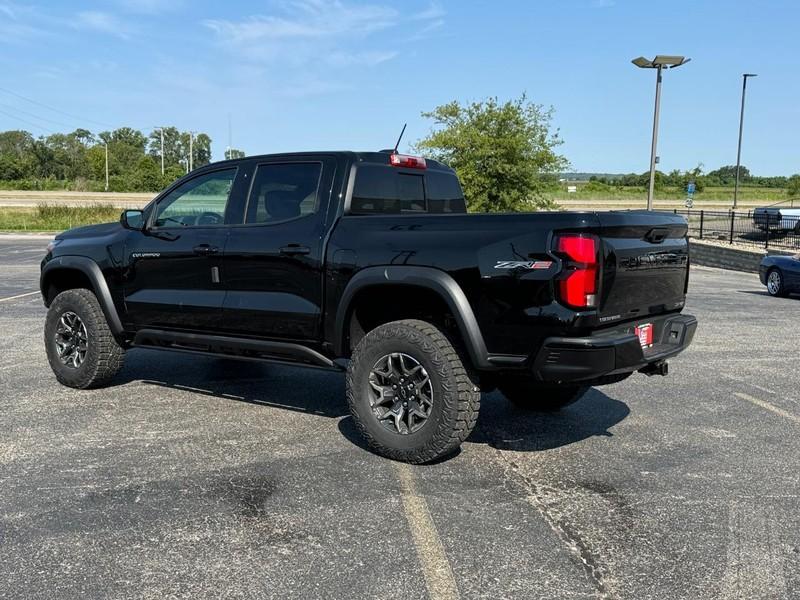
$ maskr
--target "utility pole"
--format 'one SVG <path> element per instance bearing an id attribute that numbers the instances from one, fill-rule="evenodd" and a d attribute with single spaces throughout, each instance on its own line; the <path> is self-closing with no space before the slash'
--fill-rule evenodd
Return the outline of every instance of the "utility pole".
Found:
<path id="1" fill-rule="evenodd" d="M 161 153 L 161 172 L 163 176 L 165 174 L 165 170 L 164 147 L 164 132 L 163 127 L 160 127 Z"/>
<path id="2" fill-rule="evenodd" d="M 193 169 L 193 142 L 194 130 L 189 132 L 190 137 L 189 142 L 189 147 L 188 168 L 190 173 Z"/>
<path id="3" fill-rule="evenodd" d="M 736 210 L 737 206 L 740 175 L 741 152 L 743 128 L 743 122 L 745 103 L 746 85 L 748 77 L 755 77 L 757 74 L 746 73 L 742 75 L 743 79 L 741 102 L 740 117 L 738 143 L 735 184 L 732 210 Z"/>
<path id="4" fill-rule="evenodd" d="M 229 111 L 228 116 L 228 145 L 225 154 L 225 159 L 231 159 L 232 139 L 232 131 L 231 118 L 231 114 Z"/>
<path id="5" fill-rule="evenodd" d="M 109 161 L 108 148 L 108 144 L 106 141 L 104 145 L 105 147 L 105 191 L 108 192 L 109 190 Z"/>

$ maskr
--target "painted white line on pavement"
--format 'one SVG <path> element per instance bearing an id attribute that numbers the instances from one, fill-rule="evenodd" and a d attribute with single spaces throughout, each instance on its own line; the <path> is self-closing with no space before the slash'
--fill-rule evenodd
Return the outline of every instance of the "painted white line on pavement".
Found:
<path id="1" fill-rule="evenodd" d="M 34 292 L 30 292 L 17 295 L 5 298 L 0 299 L 0 302 L 5 302 L 34 295 L 41 293 L 38 291 L 32 291 Z"/>

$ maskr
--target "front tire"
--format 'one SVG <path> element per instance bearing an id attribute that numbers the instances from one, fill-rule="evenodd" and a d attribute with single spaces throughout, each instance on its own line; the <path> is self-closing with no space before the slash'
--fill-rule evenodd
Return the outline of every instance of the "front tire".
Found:
<path id="1" fill-rule="evenodd" d="M 123 364 L 125 350 L 118 344 L 109 327 L 101 307 L 93 292 L 87 289 L 71 289 L 58 294 L 51 304 L 46 317 L 44 339 L 48 361 L 58 381 L 69 387 L 81 389 L 100 387 L 108 383 L 118 372 Z"/>
<path id="2" fill-rule="evenodd" d="M 347 372 L 347 401 L 356 426 L 370 448 L 378 454 L 394 460 L 417 464 L 430 462 L 455 452 L 472 431 L 477 419 L 480 402 L 480 391 L 463 358 L 442 331 L 427 322 L 409 319 L 384 324 L 367 333 L 355 348 Z"/>
<path id="3" fill-rule="evenodd" d="M 767 291 L 771 296 L 780 297 L 786 296 L 787 294 L 784 284 L 783 274 L 779 269 L 773 268 L 768 271 L 767 276 Z"/>
<path id="4" fill-rule="evenodd" d="M 546 384 L 530 379 L 521 379 L 513 378 L 499 383 L 498 388 L 508 400 L 518 408 L 531 411 L 554 412 L 578 401 L 588 391 L 589 387 L 576 385 L 560 385 Z"/>

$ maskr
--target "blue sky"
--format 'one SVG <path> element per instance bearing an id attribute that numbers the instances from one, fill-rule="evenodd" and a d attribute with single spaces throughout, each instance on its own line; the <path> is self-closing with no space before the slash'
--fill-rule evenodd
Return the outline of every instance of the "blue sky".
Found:
<path id="1" fill-rule="evenodd" d="M 215 157 L 220 159 L 228 140 L 228 113 L 232 115 L 233 144 L 250 154 L 309 149 L 379 149 L 392 145 L 404 121 L 408 121 L 407 142 L 421 138 L 431 126 L 419 113 L 454 99 L 469 101 L 495 95 L 505 100 L 526 92 L 533 101 L 555 108 L 555 124 L 565 142 L 561 149 L 576 171 L 644 172 L 648 167 L 655 75 L 629 63 L 638 55 L 685 54 L 693 61 L 664 75 L 659 151 L 662 170 L 691 168 L 702 161 L 707 171 L 735 161 L 742 72 L 759 73 L 748 85 L 743 161 L 756 175 L 800 173 L 800 44 L 798 37 L 800 3 L 793 0 L 751 2 L 674 0 L 664 4 L 619 0 L 499 1 L 361 0 L 198 0 L 0 1 L 0 129 L 27 128 L 36 134 L 85 127 L 94 131 L 125 125 L 146 129 L 163 123 L 210 133 Z M 25 101 L 9 91 L 62 111 Z"/>

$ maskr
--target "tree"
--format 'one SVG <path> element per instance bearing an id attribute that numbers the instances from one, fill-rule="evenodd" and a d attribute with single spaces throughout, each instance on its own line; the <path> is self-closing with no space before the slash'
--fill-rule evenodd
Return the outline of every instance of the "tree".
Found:
<path id="1" fill-rule="evenodd" d="M 735 183 L 736 175 L 736 165 L 727 165 L 708 173 L 707 177 L 720 185 L 732 185 Z M 740 182 L 745 182 L 751 179 L 751 175 L 749 169 L 741 164 L 740 169 Z"/>
<path id="2" fill-rule="evenodd" d="M 205 165 L 211 162 L 211 139 L 206 133 L 200 133 L 194 136 L 193 140 L 190 140 L 191 133 L 185 132 L 180 134 L 180 141 L 182 150 L 184 154 L 183 158 L 188 160 L 189 150 L 191 147 L 192 156 L 192 165 L 194 169 Z"/>
<path id="3" fill-rule="evenodd" d="M 193 166 L 196 168 L 210 163 L 212 155 L 211 146 L 212 139 L 205 133 L 200 133 L 194 138 L 193 149 Z"/>
<path id="4" fill-rule="evenodd" d="M 226 148 L 224 155 L 226 160 L 244 158 L 245 156 L 245 152 L 241 150 L 233 148 Z"/>
<path id="5" fill-rule="evenodd" d="M 470 210 L 482 212 L 530 210 L 551 205 L 541 194 L 546 187 L 545 176 L 562 171 L 568 166 L 568 161 L 554 150 L 562 143 L 557 133 L 550 130 L 553 110 L 530 102 L 524 94 L 520 98 L 501 103 L 496 97 L 464 105 L 455 100 L 422 115 L 433 120 L 437 128 L 415 145 L 415 151 L 445 163 L 455 169 L 461 181 Z"/>
<path id="6" fill-rule="evenodd" d="M 166 167 L 180 164 L 180 160 L 188 154 L 188 146 L 184 150 L 182 136 L 178 129 L 174 127 L 165 127 L 163 130 L 163 141 L 164 163 Z M 148 153 L 160 162 L 162 149 L 162 129 L 156 129 L 149 135 Z M 188 135 L 186 138 L 188 144 Z"/>
<path id="7" fill-rule="evenodd" d="M 123 127 L 117 129 L 112 132 L 101 132 L 98 137 L 106 143 L 111 144 L 123 144 L 137 149 L 140 154 L 144 154 L 147 141 L 147 138 L 140 131 L 127 127 Z"/>
<path id="8" fill-rule="evenodd" d="M 792 198 L 800 198 L 800 174 L 795 174 L 788 178 L 787 184 L 786 186 L 787 190 L 787 194 Z"/>

